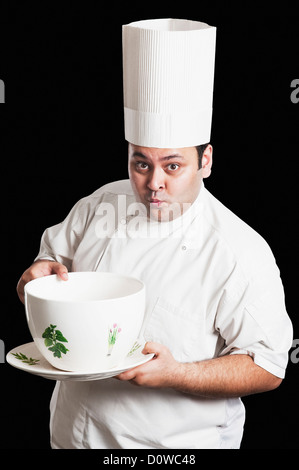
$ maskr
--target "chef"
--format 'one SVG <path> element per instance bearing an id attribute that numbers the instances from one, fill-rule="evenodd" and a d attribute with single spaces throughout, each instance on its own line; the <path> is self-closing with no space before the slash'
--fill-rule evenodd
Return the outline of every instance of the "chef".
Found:
<path id="1" fill-rule="evenodd" d="M 34 263 L 22 274 L 17 289 L 22 301 L 24 286 L 30 279 L 55 273 L 67 281 L 68 271 L 109 271 L 141 278 L 146 286 L 146 308 L 142 334 L 144 338 L 143 354 L 154 353 L 155 357 L 148 362 L 122 373 L 118 377 L 96 381 L 79 382 L 63 381 L 56 384 L 51 403 L 51 444 L 54 449 L 204 449 L 239 448 L 242 440 L 245 413 L 241 396 L 273 390 L 278 387 L 285 375 L 289 350 L 292 344 L 292 326 L 285 307 L 283 287 L 273 254 L 264 239 L 217 200 L 205 187 L 203 181 L 211 173 L 213 150 L 210 142 L 216 29 L 203 23 L 185 20 L 163 19 L 136 22 L 123 26 L 123 58 L 125 137 L 128 142 L 129 179 L 109 183 L 77 203 L 63 222 L 48 229 L 43 234 L 39 253 Z"/>

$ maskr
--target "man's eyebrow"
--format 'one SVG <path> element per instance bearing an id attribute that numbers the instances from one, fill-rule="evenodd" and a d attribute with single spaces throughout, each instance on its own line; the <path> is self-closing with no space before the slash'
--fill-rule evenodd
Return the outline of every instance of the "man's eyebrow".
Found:
<path id="1" fill-rule="evenodd" d="M 173 159 L 181 158 L 181 159 L 185 158 L 181 155 L 179 154 L 171 154 L 173 155 L 164 156 L 166 157 L 162 157 L 158 160 L 165 161 L 167 161 Z M 137 151 L 133 153 L 132 157 L 137 158 L 142 158 L 146 160 L 149 160 L 149 158 L 145 155 L 140 152 Z"/>

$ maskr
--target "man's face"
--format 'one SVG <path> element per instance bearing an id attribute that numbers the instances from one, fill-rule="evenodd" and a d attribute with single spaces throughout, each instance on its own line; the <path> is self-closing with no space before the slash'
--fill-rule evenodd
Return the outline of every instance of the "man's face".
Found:
<path id="1" fill-rule="evenodd" d="M 198 170 L 198 155 L 196 147 L 190 147 L 175 149 L 166 149 L 143 147 L 129 144 L 129 174 L 133 189 L 138 199 L 146 208 L 148 217 L 160 221 L 170 221 L 181 215 L 195 200 L 199 194 L 202 178 L 204 177 L 203 170 Z"/>

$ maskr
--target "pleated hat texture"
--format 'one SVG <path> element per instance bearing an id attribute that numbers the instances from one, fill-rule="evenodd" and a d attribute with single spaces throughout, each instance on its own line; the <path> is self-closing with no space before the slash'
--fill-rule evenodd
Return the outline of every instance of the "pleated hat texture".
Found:
<path id="1" fill-rule="evenodd" d="M 178 148 L 196 146 L 210 142 L 212 119 L 214 75 L 216 39 L 216 28 L 197 21 L 177 19 L 156 19 L 139 21 L 124 25 L 122 29 L 123 39 L 123 72 L 125 139 L 132 144 L 145 147 L 166 148 Z"/>

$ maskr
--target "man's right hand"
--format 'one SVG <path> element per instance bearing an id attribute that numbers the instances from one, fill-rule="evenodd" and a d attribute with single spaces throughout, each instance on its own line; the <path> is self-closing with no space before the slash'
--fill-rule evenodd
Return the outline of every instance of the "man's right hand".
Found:
<path id="1" fill-rule="evenodd" d="M 22 303 L 24 303 L 24 288 L 25 284 L 34 279 L 45 276 L 49 275 L 56 274 L 63 280 L 68 280 L 68 271 L 66 267 L 62 264 L 58 262 L 54 261 L 46 260 L 38 260 L 32 264 L 23 274 L 18 282 L 17 287 L 17 293 Z"/>

